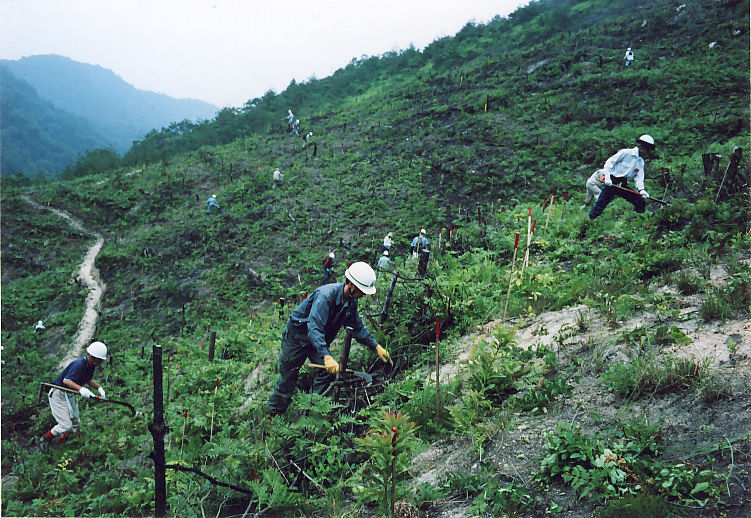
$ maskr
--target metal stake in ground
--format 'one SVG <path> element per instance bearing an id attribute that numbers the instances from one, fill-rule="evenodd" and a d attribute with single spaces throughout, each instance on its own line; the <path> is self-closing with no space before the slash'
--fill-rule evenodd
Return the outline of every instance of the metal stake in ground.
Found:
<path id="1" fill-rule="evenodd" d="M 517 255 L 517 251 L 519 239 L 519 233 L 515 233 L 515 239 L 514 248 L 512 261 L 510 269 L 510 273 L 508 286 L 506 299 L 504 309 L 502 320 L 505 321 L 508 304 L 512 282 L 513 275 L 516 255 Z"/>
<path id="2" fill-rule="evenodd" d="M 154 417 L 152 422 L 149 426 L 149 430 L 153 436 L 154 444 L 154 450 L 152 454 L 155 470 L 155 507 L 154 516 L 157 518 L 165 517 L 167 513 L 166 492 L 166 483 L 164 441 L 164 436 L 166 431 L 163 416 L 164 411 L 163 406 L 162 361 L 162 349 L 160 345 L 154 344 L 153 349 L 153 371 L 154 393 Z"/>
<path id="3" fill-rule="evenodd" d="M 439 345 L 439 338 L 440 324 L 439 319 L 437 316 L 435 329 L 436 335 L 436 361 L 435 359 L 436 365 L 436 426 L 440 428 L 440 379 L 440 368 Z"/>

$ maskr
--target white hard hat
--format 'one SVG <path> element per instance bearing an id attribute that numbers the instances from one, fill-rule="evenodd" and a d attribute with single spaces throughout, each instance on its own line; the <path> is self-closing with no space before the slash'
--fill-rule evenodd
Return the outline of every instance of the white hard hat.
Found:
<path id="1" fill-rule="evenodd" d="M 384 250 L 383 254 L 384 256 L 388 256 L 389 254 L 388 250 Z"/>
<path id="2" fill-rule="evenodd" d="M 630 46 L 629 48 L 627 48 L 628 51 L 632 51 L 631 50 Z"/>
<path id="3" fill-rule="evenodd" d="M 426 232 L 424 228 L 421 228 L 420 230 L 420 234 L 425 234 Z"/>
<path id="4" fill-rule="evenodd" d="M 650 135 L 646 134 L 641 136 L 637 139 L 637 143 L 642 143 L 646 144 L 649 148 L 653 149 L 655 148 L 655 144 L 654 140 Z"/>
<path id="5" fill-rule="evenodd" d="M 299 123 L 299 119 L 298 118 L 295 122 Z"/>
<path id="6" fill-rule="evenodd" d="M 392 232 L 390 232 L 386 235 L 389 237 L 392 237 Z"/>
<path id="7" fill-rule="evenodd" d="M 98 341 L 96 341 L 89 345 L 87 349 L 87 353 L 92 356 L 99 359 L 106 360 L 107 356 L 107 348 L 105 344 Z"/>
<path id="8" fill-rule="evenodd" d="M 335 257 L 334 251 L 333 253 L 332 251 L 329 255 L 330 258 L 334 259 Z"/>
<path id="9" fill-rule="evenodd" d="M 367 263 L 361 262 L 356 262 L 349 266 L 349 267 L 345 272 L 345 277 L 361 291 L 366 294 L 371 295 L 376 292 L 375 282 L 376 280 L 376 275 L 374 271 Z"/>
<path id="10" fill-rule="evenodd" d="M 212 197 L 216 198 L 217 195 L 216 194 L 212 194 Z"/>

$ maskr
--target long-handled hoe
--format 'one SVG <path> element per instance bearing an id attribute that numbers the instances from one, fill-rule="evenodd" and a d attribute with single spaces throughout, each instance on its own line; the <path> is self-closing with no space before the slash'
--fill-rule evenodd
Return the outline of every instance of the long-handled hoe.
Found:
<path id="1" fill-rule="evenodd" d="M 130 404 L 125 402 L 111 399 L 106 399 L 99 396 L 94 395 L 91 399 L 99 402 L 115 404 L 127 407 L 131 412 L 132 416 L 135 416 L 136 412 L 134 407 Z M 53 388 L 66 392 L 75 394 L 79 394 L 79 392 L 75 390 L 58 386 L 53 384 L 42 382 L 40 384 L 39 399 L 41 399 L 41 395 L 44 387 Z"/>

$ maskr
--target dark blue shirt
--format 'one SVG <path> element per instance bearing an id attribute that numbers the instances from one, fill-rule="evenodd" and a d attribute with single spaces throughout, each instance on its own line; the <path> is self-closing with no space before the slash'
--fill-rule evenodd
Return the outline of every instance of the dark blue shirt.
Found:
<path id="1" fill-rule="evenodd" d="M 84 386 L 92 380 L 95 366 L 89 364 L 87 357 L 83 357 L 68 364 L 61 373 L 55 380 L 53 384 L 63 387 L 66 387 L 62 380 L 68 379 L 73 381 L 79 385 Z"/>
<path id="2" fill-rule="evenodd" d="M 343 298 L 344 283 L 325 284 L 318 288 L 303 301 L 290 315 L 289 324 L 296 337 L 311 343 L 321 356 L 331 355 L 328 346 L 334 339 L 342 326 L 353 327 L 353 336 L 357 341 L 371 349 L 375 349 L 378 345 L 376 340 L 364 326 L 358 312 L 356 299 L 350 298 L 345 305 Z"/>

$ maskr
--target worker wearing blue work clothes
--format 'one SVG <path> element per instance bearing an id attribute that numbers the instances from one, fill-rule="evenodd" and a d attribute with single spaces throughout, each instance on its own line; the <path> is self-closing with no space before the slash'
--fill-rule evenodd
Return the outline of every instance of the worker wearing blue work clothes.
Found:
<path id="1" fill-rule="evenodd" d="M 106 360 L 107 354 L 107 349 L 104 343 L 95 340 L 87 349 L 87 355 L 68 364 L 58 377 L 54 380 L 53 385 L 77 391 L 85 398 L 95 397 L 91 391 L 83 385 L 87 384 L 96 389 L 101 397 L 105 397 L 105 390 L 92 379 L 96 367 Z M 58 444 L 65 442 L 70 434 L 78 431 L 80 423 L 78 407 L 74 394 L 51 387 L 48 396 L 52 415 L 58 423 L 37 441 L 40 449 L 45 450 L 53 440 Z"/>
<path id="2" fill-rule="evenodd" d="M 307 358 L 314 363 L 323 364 L 326 368 L 316 371 L 311 391 L 318 393 L 323 393 L 339 370 L 339 364 L 332 357 L 329 346 L 343 325 L 353 328 L 353 337 L 359 342 L 377 353 L 380 359 L 385 362 L 390 361 L 390 355 L 375 339 L 364 325 L 358 313 L 357 300 L 365 294 L 371 295 L 376 292 L 375 284 L 376 276 L 372 268 L 364 262 L 355 262 L 345 272 L 346 282 L 323 285 L 311 294 L 292 312 L 284 329 L 278 362 L 279 378 L 268 402 L 268 409 L 271 416 L 283 414 L 288 407 L 298 380 L 299 370 Z"/>
<path id="3" fill-rule="evenodd" d="M 594 219 L 601 215 L 604 210 L 615 196 L 619 196 L 630 202 L 634 207 L 637 213 L 645 213 L 646 199 L 650 197 L 645 189 L 644 180 L 645 176 L 644 169 L 645 165 L 644 158 L 651 158 L 652 154 L 655 149 L 654 139 L 649 135 L 643 135 L 637 139 L 637 146 L 633 148 L 623 149 L 608 159 L 603 167 L 604 175 L 602 190 L 589 214 L 590 219 Z M 638 194 L 627 188 L 627 182 L 629 178 L 633 178 Z"/>
<path id="4" fill-rule="evenodd" d="M 207 206 L 207 210 L 206 213 L 209 214 L 212 207 L 216 207 L 218 210 L 221 207 L 217 204 L 216 199 L 216 194 L 213 194 L 206 202 Z"/>
<path id="5" fill-rule="evenodd" d="M 322 282 L 325 283 L 329 277 L 333 276 L 333 262 L 335 258 L 334 252 L 331 252 L 322 263 L 323 273 L 323 277 Z"/>
<path id="6" fill-rule="evenodd" d="M 392 263 L 388 256 L 389 256 L 389 250 L 384 250 L 382 255 L 379 259 L 377 265 L 378 272 L 378 276 L 380 277 L 382 268 L 383 269 L 389 268 Z"/>
<path id="7" fill-rule="evenodd" d="M 299 136 L 299 131 L 298 133 L 299 127 L 299 119 L 297 119 L 291 127 L 290 135 L 294 134 Z"/>
<path id="8" fill-rule="evenodd" d="M 424 228 L 421 228 L 419 235 L 414 238 L 411 243 L 411 250 L 414 258 L 418 258 L 420 253 L 424 251 L 429 251 L 430 241 L 425 236 L 426 232 Z"/>

